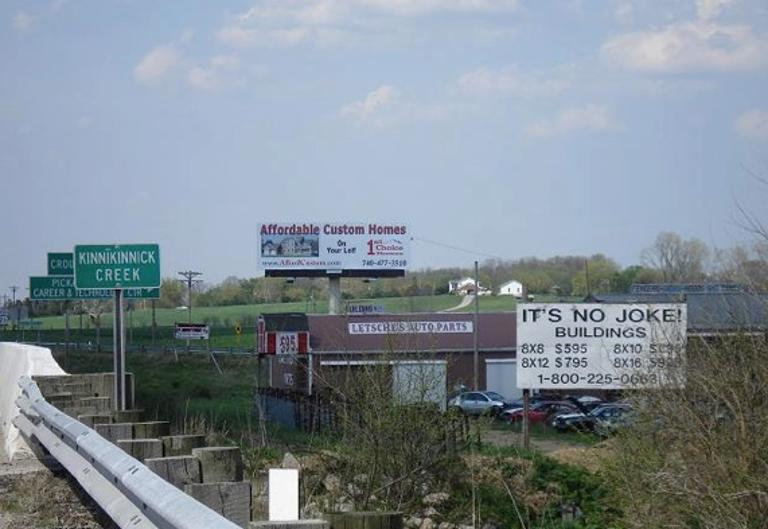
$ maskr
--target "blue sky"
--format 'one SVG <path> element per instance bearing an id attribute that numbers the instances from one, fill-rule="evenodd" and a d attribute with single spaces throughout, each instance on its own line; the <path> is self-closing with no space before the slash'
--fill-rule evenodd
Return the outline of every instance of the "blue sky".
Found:
<path id="1" fill-rule="evenodd" d="M 764 0 L 575 1 L 475 0 L 277 0 L 226 2 L 175 2 L 68 0 L 29 2 L 6 0 L 0 6 L 0 172 L 4 194 L 0 291 L 45 272 L 45 254 L 83 243 L 156 242 L 161 245 L 164 276 L 189 267 L 204 272 L 208 281 L 256 275 L 256 226 L 265 221 L 389 221 L 407 223 L 417 239 L 411 244 L 414 267 L 470 265 L 475 256 L 425 242 L 429 240 L 507 258 L 604 252 L 625 265 L 634 264 L 659 231 L 671 230 L 723 248 L 750 238 L 734 221 L 738 204 L 761 216 L 768 191 L 749 174 L 768 175 L 768 5 Z"/>

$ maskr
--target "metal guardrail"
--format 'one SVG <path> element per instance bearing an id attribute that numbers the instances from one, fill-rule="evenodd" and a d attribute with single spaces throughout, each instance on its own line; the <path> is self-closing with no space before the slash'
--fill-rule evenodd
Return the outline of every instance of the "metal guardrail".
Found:
<path id="1" fill-rule="evenodd" d="M 60 411 L 45 400 L 35 382 L 25 375 L 18 382 L 23 394 L 15 401 L 22 413 L 13 419 L 13 424 L 29 439 L 35 438 L 80 484 L 83 488 L 114 521 L 121 529 L 237 529 L 238 526 L 184 493 L 152 472 L 145 466 L 91 429 Z"/>

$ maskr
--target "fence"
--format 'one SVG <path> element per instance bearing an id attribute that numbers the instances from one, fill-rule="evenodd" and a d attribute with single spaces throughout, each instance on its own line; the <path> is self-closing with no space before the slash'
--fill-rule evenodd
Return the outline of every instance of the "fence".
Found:
<path id="1" fill-rule="evenodd" d="M 362 422 L 361 417 L 355 417 L 355 408 L 339 398 L 332 398 L 329 393 L 309 395 L 301 392 L 274 388 L 256 388 L 254 394 L 254 414 L 256 419 L 276 424 L 289 429 L 299 430 L 308 433 L 321 433 L 337 434 L 341 432 L 345 420 Z M 438 414 L 445 419 L 446 424 L 443 447 L 449 450 L 455 450 L 467 444 L 470 438 L 469 422 L 466 416 L 452 412 L 442 412 L 432 405 L 410 405 L 403 408 L 404 412 L 408 411 L 426 414 Z"/>

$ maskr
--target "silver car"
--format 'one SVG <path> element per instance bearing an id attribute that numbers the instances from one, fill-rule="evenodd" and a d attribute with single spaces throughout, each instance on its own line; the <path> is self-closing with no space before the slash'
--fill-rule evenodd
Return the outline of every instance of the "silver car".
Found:
<path id="1" fill-rule="evenodd" d="M 492 391 L 471 391 L 462 393 L 458 395 L 449 401 L 449 408 L 457 409 L 466 414 L 471 415 L 477 415 L 488 414 L 494 416 L 498 415 L 503 410 L 511 405 L 502 395 Z"/>

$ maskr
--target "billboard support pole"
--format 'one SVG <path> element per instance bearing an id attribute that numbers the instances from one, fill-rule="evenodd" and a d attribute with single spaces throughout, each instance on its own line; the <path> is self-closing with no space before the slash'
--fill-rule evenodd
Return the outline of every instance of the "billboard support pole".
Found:
<path id="1" fill-rule="evenodd" d="M 113 337 L 114 377 L 114 389 L 115 401 L 113 405 L 116 411 L 121 411 L 126 409 L 125 396 L 125 328 L 123 318 L 123 290 L 119 288 L 114 290 L 114 314 Z"/>
<path id="2" fill-rule="evenodd" d="M 341 278 L 340 274 L 328 275 L 329 283 L 329 314 L 333 315 L 337 315 L 341 314 Z"/>

